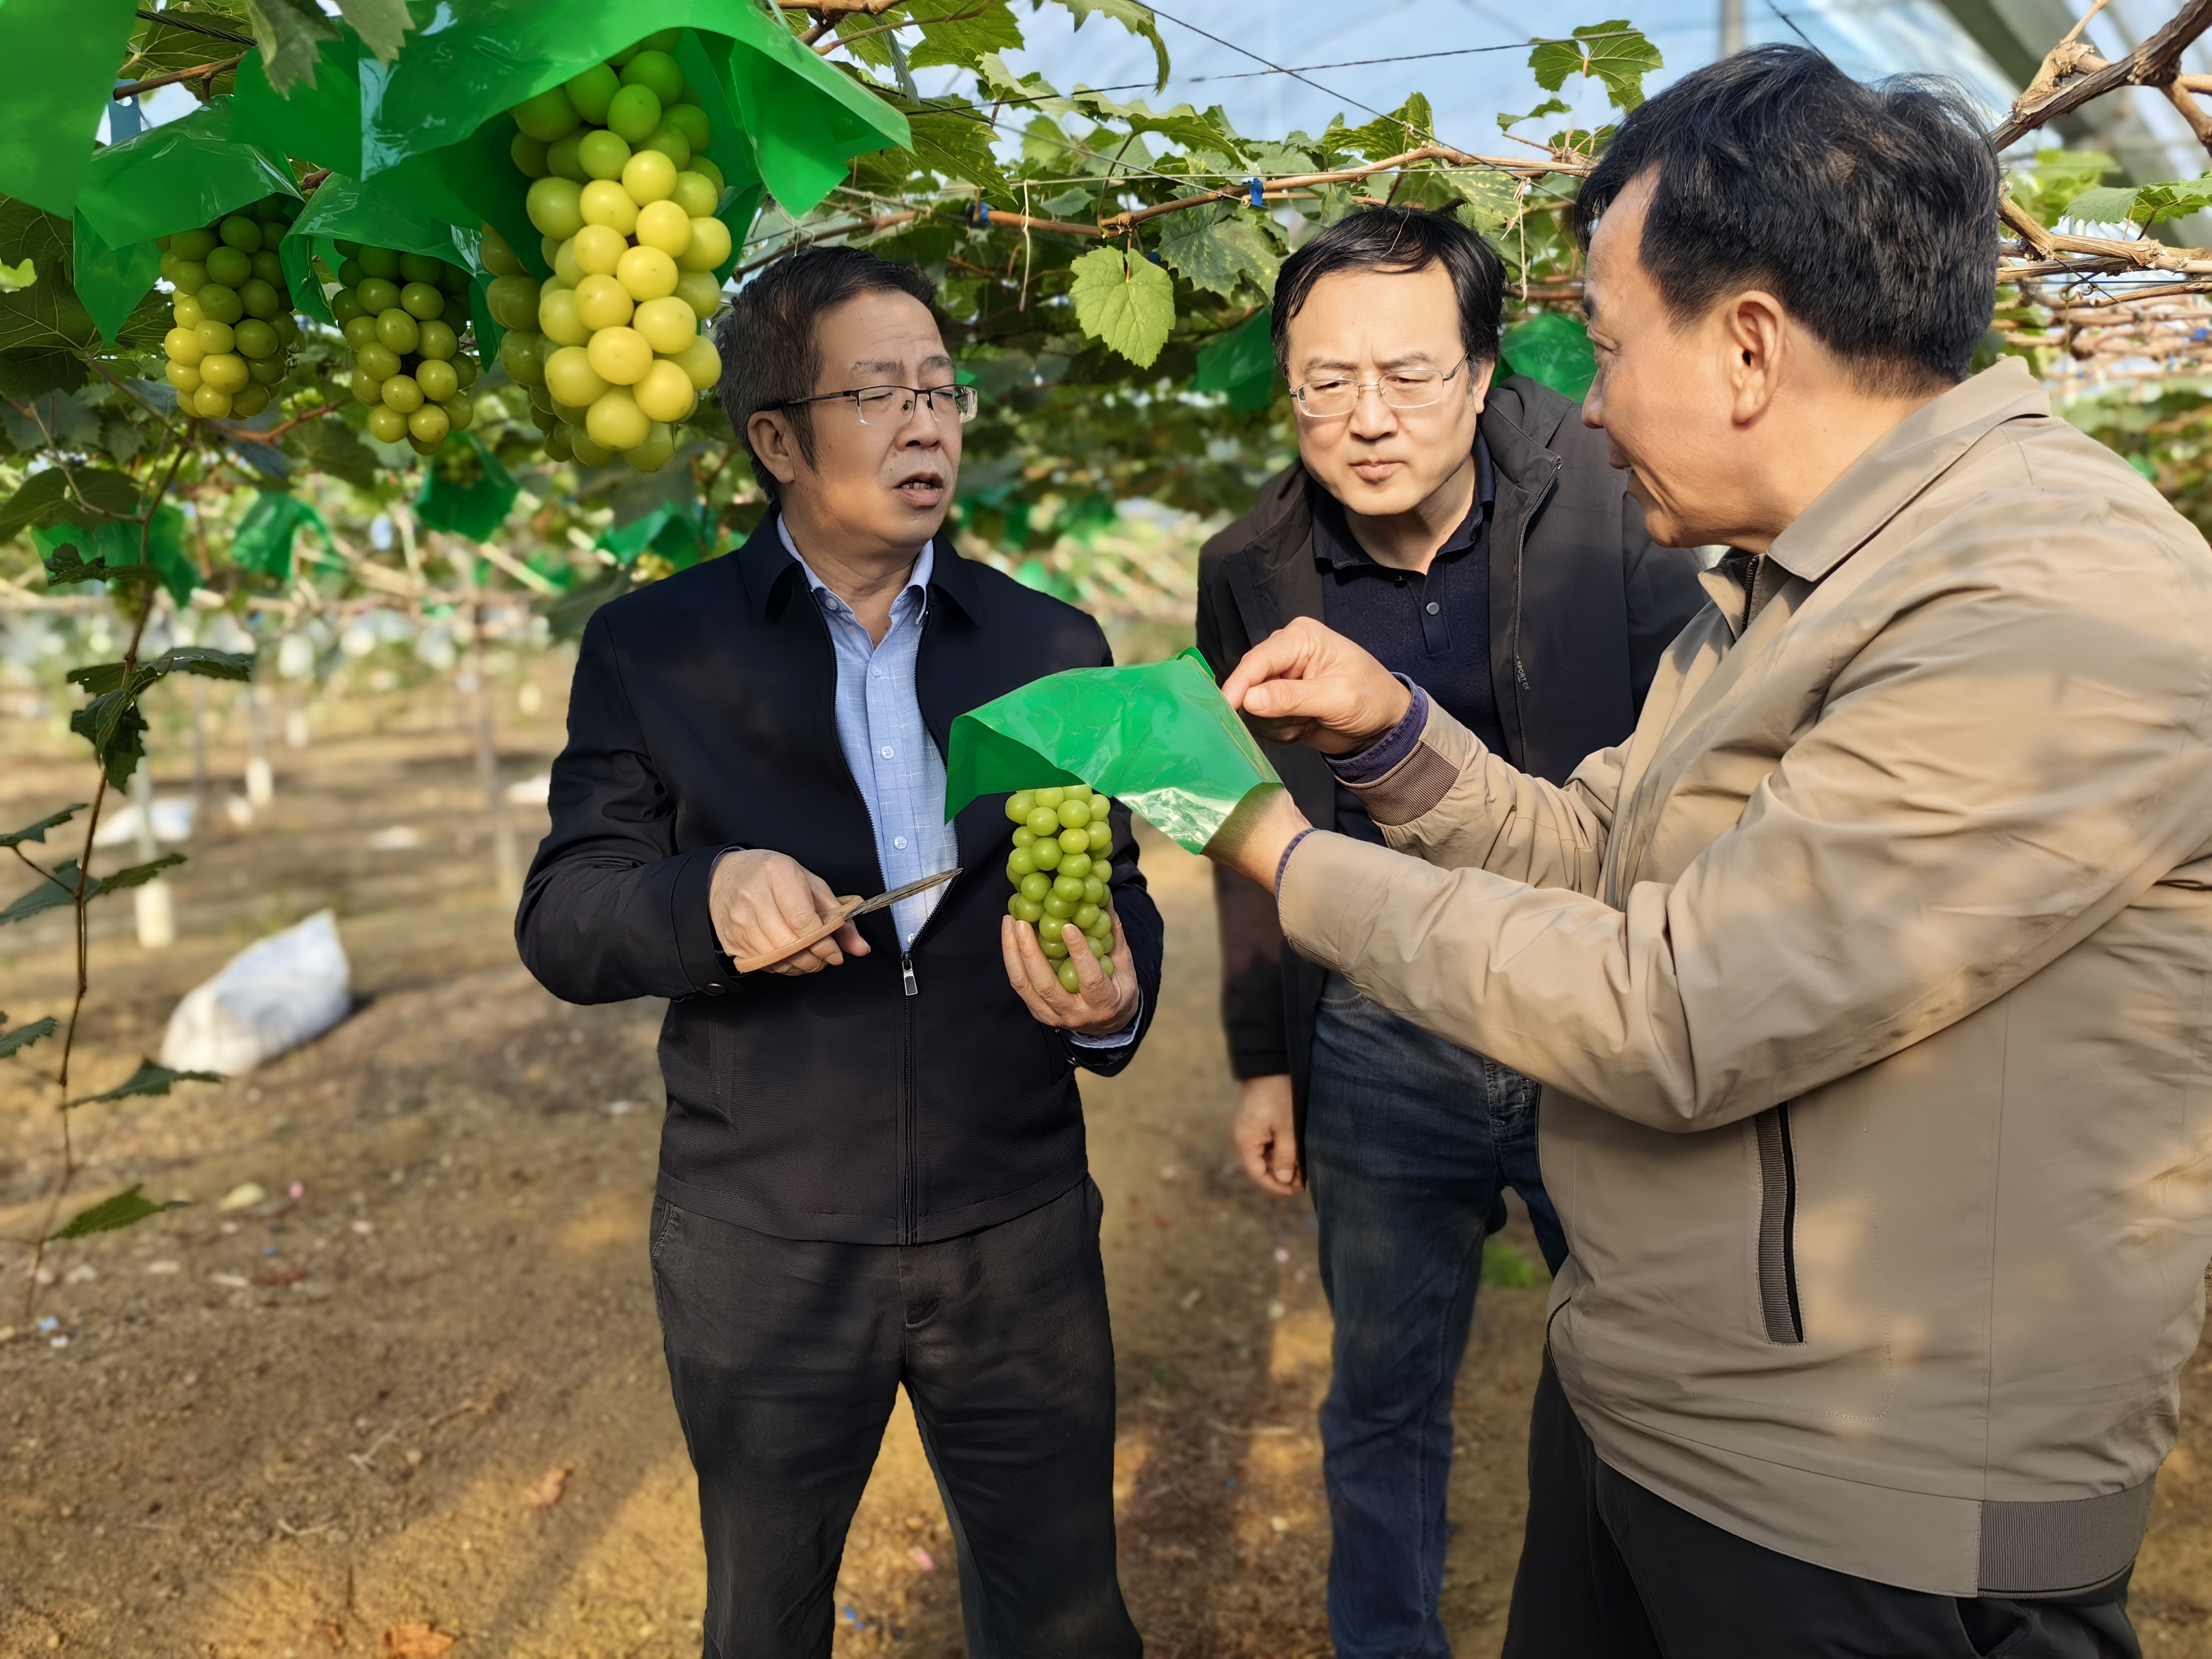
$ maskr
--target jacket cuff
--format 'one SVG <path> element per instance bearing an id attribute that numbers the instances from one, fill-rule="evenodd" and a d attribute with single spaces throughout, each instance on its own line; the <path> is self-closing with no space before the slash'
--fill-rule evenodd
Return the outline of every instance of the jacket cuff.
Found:
<path id="1" fill-rule="evenodd" d="M 1117 1031 L 1097 1035 L 1068 1032 L 1066 1038 L 1071 1046 L 1096 1054 L 1109 1052 L 1124 1048 L 1136 1040 L 1143 1025 L 1145 1003 L 1140 987 L 1139 1000 L 1127 1023 Z"/>
<path id="2" fill-rule="evenodd" d="M 671 890 L 672 924 L 679 965 L 696 994 L 725 995 L 735 988 L 738 977 L 721 953 L 709 906 L 712 879 L 716 863 L 724 853 L 740 849 L 733 846 L 703 850 L 684 856 Z"/>
<path id="3" fill-rule="evenodd" d="M 1409 757 L 1418 745 L 1428 717 L 1430 700 L 1425 690 L 1402 674 L 1394 675 L 1412 693 L 1407 714 L 1389 732 L 1363 750 L 1328 758 L 1328 766 L 1340 781 L 1355 789 L 1377 781 Z"/>
<path id="4" fill-rule="evenodd" d="M 1259 1077 L 1289 1073 L 1292 1069 L 1287 1048 L 1246 1048 L 1232 1044 L 1230 1055 L 1232 1076 L 1240 1082 Z"/>

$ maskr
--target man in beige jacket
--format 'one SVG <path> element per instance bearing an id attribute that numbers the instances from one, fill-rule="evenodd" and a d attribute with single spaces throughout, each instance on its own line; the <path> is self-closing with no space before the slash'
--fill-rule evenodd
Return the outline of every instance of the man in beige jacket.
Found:
<path id="1" fill-rule="evenodd" d="M 1515 1659 L 1829 1655 L 2136 1656 L 2124 1597 L 2200 1323 L 2212 1224 L 2212 550 L 2130 467 L 2061 422 L 2021 362 L 1966 374 L 1992 307 L 1996 172 L 1967 117 L 1923 88 L 1863 88 L 1808 52 L 1773 46 L 1697 71 L 1631 115 L 1580 198 L 1598 377 L 1586 404 L 1661 541 L 1735 549 L 1706 579 L 1714 604 L 1679 637 L 1626 744 L 1591 756 L 1563 787 L 1517 773 L 1413 688 L 1316 623 L 1299 622 L 1254 647 L 1224 689 L 1267 735 L 1322 749 L 1385 832 L 1387 849 L 1310 829 L 1280 795 L 1248 811 L 1208 851 L 1276 890 L 1285 936 L 1376 1002 L 1543 1083 L 1542 1164 L 1569 1237 L 1531 1434 L 1531 1515 L 1505 1651 Z"/>

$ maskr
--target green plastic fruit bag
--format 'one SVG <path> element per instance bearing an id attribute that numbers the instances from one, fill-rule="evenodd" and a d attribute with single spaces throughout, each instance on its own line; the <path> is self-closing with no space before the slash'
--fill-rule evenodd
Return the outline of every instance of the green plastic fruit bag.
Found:
<path id="1" fill-rule="evenodd" d="M 1186 849 L 1200 853 L 1249 793 L 1281 781 L 1244 725 L 1222 696 L 1202 658 L 1194 649 L 1166 662 L 1129 667 L 1068 671 L 1046 677 L 965 714 L 952 722 L 947 770 L 946 818 L 980 795 L 1080 781 L 1122 802 Z"/>

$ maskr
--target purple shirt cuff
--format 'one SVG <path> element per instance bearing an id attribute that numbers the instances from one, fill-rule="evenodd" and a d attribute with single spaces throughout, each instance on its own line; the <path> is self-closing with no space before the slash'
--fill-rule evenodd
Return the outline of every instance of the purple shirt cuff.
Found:
<path id="1" fill-rule="evenodd" d="M 1285 848 L 1279 860 L 1275 878 L 1275 890 L 1279 896 L 1283 878 L 1291 855 L 1305 838 L 1316 831 L 1310 826 L 1294 836 Z"/>
<path id="2" fill-rule="evenodd" d="M 1429 715 L 1430 700 L 1425 690 L 1402 674 L 1395 676 L 1411 691 L 1411 702 L 1407 713 L 1398 724 L 1364 750 L 1328 759 L 1332 771 L 1340 781 L 1355 789 L 1377 781 L 1411 756 L 1419 741 Z"/>

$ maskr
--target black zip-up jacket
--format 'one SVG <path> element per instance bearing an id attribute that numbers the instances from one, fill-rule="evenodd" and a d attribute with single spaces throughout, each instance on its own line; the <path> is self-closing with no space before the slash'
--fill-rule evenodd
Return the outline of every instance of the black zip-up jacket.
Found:
<path id="1" fill-rule="evenodd" d="M 725 973 L 707 903 L 715 855 L 733 846 L 785 851 L 842 895 L 884 890 L 869 813 L 841 750 L 834 711 L 837 667 L 828 626 L 769 515 L 742 548 L 608 604 L 586 628 L 571 695 L 568 744 L 551 769 L 551 830 L 533 860 L 515 926 L 523 962 L 554 994 L 575 1003 L 670 998 L 659 1050 L 668 1093 L 657 1190 L 676 1206 L 781 1237 L 884 1244 L 933 1242 L 1011 1219 L 1063 1194 L 1086 1173 L 1085 1132 L 1073 1066 L 1118 1071 L 1136 1048 L 1081 1049 L 1034 1019 L 1006 981 L 1000 938 L 1012 827 L 999 795 L 972 802 L 956 818 L 962 873 L 902 958 L 888 910 L 859 920 L 872 953 L 804 977 Z M 1048 673 L 1111 662 L 1101 629 L 1085 613 L 958 556 L 940 536 L 915 669 L 918 705 L 941 753 L 954 717 Z M 1158 1006 L 1163 926 L 1139 871 L 1126 808 L 1113 809 L 1115 902 L 1143 989 L 1146 1022 Z"/>
<path id="2" fill-rule="evenodd" d="M 1516 768 L 1559 783 L 1590 753 L 1623 739 L 1632 729 L 1666 646 L 1706 602 L 1695 551 L 1660 547 L 1645 534 L 1641 505 L 1625 494 L 1624 476 L 1609 466 L 1603 435 L 1582 425 L 1577 404 L 1529 378 L 1515 376 L 1492 386 L 1478 422 L 1496 475 L 1489 546 L 1490 670 L 1510 760 Z M 1313 549 L 1306 470 L 1296 461 L 1267 484 L 1254 508 L 1208 541 L 1200 553 L 1196 641 L 1218 679 L 1225 679 L 1251 646 L 1302 615 L 1323 622 L 1323 589 Z M 1253 883 L 1217 867 L 1215 882 L 1224 975 L 1222 1006 L 1234 1073 L 1240 1078 L 1290 1073 L 1301 1145 L 1316 1015 L 1325 972 L 1284 946 L 1272 897 Z M 1267 752 L 1308 820 L 1327 828 L 1335 822 L 1334 781 L 1323 757 L 1303 745 L 1267 745 Z"/>

